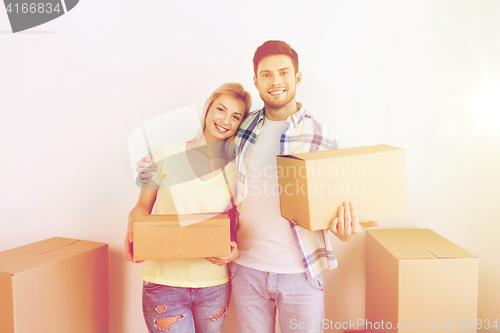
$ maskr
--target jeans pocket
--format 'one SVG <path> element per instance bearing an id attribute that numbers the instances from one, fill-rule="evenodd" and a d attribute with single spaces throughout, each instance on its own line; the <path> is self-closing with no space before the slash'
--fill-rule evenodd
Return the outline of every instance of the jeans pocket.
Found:
<path id="1" fill-rule="evenodd" d="M 323 278 L 321 273 L 318 274 L 318 275 L 311 279 L 307 279 L 307 275 L 304 273 L 300 273 L 301 278 L 311 287 L 317 290 L 324 291 L 324 283 Z"/>
<path id="2" fill-rule="evenodd" d="M 241 269 L 242 265 L 238 264 L 235 261 L 231 267 L 231 275 L 230 280 L 233 280 L 235 276 L 236 276 L 240 269 Z"/>
<path id="3" fill-rule="evenodd" d="M 163 286 L 160 284 L 158 284 L 146 281 L 143 281 L 143 289 L 149 291 L 155 290 L 160 288 Z"/>

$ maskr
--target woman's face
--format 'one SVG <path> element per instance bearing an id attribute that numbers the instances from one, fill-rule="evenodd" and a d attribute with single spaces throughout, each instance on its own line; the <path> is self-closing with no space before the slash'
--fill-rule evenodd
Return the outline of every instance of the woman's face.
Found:
<path id="1" fill-rule="evenodd" d="M 206 140 L 217 141 L 224 141 L 236 132 L 243 118 L 245 107 L 244 102 L 229 95 L 222 94 L 214 100 L 207 112 L 205 122 L 205 128 L 204 132 Z"/>

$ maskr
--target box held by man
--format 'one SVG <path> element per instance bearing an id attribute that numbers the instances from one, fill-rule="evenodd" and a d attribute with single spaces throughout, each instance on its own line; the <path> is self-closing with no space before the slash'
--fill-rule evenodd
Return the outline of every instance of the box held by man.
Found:
<path id="1" fill-rule="evenodd" d="M 382 144 L 381 145 L 369 146 L 286 155 L 278 155 L 277 159 L 278 169 L 278 179 L 280 187 L 280 199 L 281 213 L 284 218 L 292 221 L 309 230 L 328 229 L 340 206 L 346 201 L 354 203 L 357 211 L 359 221 L 379 220 L 408 215 L 408 204 L 406 162 L 406 153 L 404 149 Z"/>

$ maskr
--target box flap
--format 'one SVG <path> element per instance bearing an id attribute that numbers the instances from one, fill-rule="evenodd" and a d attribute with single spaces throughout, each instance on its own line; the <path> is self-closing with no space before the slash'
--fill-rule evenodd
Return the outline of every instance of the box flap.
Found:
<path id="1" fill-rule="evenodd" d="M 410 236 L 404 233 L 399 229 L 375 229 L 366 231 L 371 235 L 380 243 L 395 257 L 399 259 L 436 259 L 436 256 L 428 251 L 417 243 L 413 242 Z"/>
<path id="2" fill-rule="evenodd" d="M 299 160 L 303 161 L 305 159 L 296 156 L 294 155 L 288 154 L 290 155 L 277 155 L 277 157 L 282 158 L 286 158 Z"/>
<path id="3" fill-rule="evenodd" d="M 0 272 L 14 275 L 27 270 L 66 258 L 85 251 L 102 246 L 107 246 L 107 244 L 59 237 L 55 237 L 49 239 L 37 242 L 9 250 L 0 252 Z"/>
<path id="4" fill-rule="evenodd" d="M 3 268 L 7 265 L 12 262 L 19 261 L 33 256 L 69 245 L 78 241 L 77 239 L 71 239 L 58 237 L 54 237 L 49 239 L 33 243 L 8 250 L 0 252 L 0 272 L 8 272 Z"/>
<path id="5" fill-rule="evenodd" d="M 366 231 L 371 235 L 379 242 L 395 257 L 399 259 L 435 259 L 458 258 L 477 258 L 455 244 L 429 229 L 375 229 Z"/>
<path id="6" fill-rule="evenodd" d="M 355 155 L 359 155 L 377 153 L 393 151 L 400 150 L 404 150 L 406 149 L 391 146 L 384 144 L 378 144 L 380 145 L 355 147 L 332 150 L 317 151 L 317 152 L 300 153 L 289 155 L 278 155 L 279 157 L 294 158 L 306 161 L 319 160 L 327 158 L 334 158 L 351 156 Z"/>
<path id="7" fill-rule="evenodd" d="M 429 229 L 400 229 L 403 233 L 409 236 L 414 242 L 418 244 L 437 257 L 442 259 L 447 258 L 477 258 L 477 257 L 445 238 L 440 235 Z"/>
<path id="8" fill-rule="evenodd" d="M 172 225 L 180 225 L 179 219 L 180 221 L 179 216 L 175 214 L 168 215 L 146 215 L 137 217 L 134 223 L 159 222 L 172 222 Z M 181 216 L 182 221 L 187 221 L 191 220 L 196 221 L 204 221 L 208 220 L 212 221 L 223 220 L 227 220 L 228 216 L 228 213 L 202 213 L 198 214 L 186 214 Z"/>

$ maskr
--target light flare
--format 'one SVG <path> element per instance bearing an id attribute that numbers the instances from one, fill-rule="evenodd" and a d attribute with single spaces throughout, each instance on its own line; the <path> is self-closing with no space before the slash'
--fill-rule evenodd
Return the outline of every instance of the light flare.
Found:
<path id="1" fill-rule="evenodd" d="M 491 126 L 500 127 L 500 87 L 495 85 L 488 81 L 485 86 L 485 90 L 481 97 L 471 103 L 479 111 L 481 124 L 483 126 Z"/>

